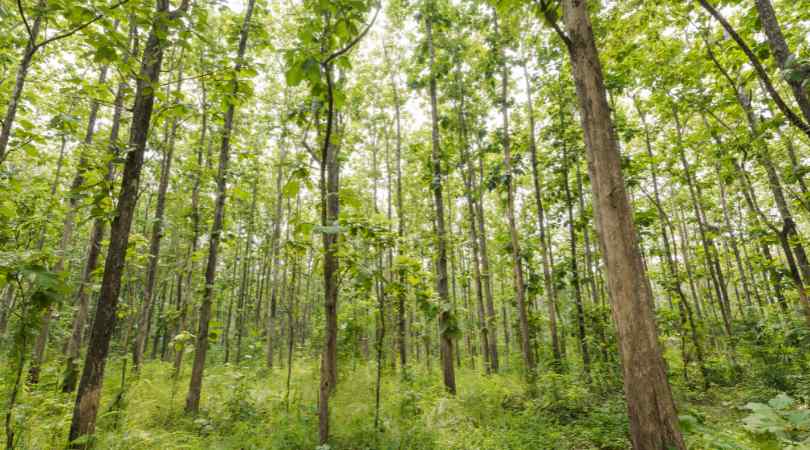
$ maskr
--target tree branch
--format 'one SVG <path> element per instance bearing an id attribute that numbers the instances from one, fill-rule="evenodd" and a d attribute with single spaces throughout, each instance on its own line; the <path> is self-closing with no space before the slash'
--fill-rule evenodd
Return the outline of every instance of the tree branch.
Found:
<path id="1" fill-rule="evenodd" d="M 759 60 L 742 38 L 725 18 L 706 0 L 698 0 L 702 7 L 717 20 L 737 44 L 749 60 L 763 84 L 766 90 L 781 112 L 785 115 L 789 122 L 801 130 L 810 138 L 810 126 L 791 110 L 776 90 L 770 78 Z"/>
<path id="2" fill-rule="evenodd" d="M 17 0 L 16 2 L 18 9 L 19 12 L 28 34 L 29 38 L 29 39 L 33 41 L 33 37 L 31 28 L 28 22 L 24 13 L 24 10 L 22 5 L 21 0 Z"/>
<path id="3" fill-rule="evenodd" d="M 78 26 L 73 29 L 63 33 L 54 36 L 45 40 L 38 44 L 35 44 L 32 48 L 32 52 L 34 52 L 48 44 L 52 42 L 66 38 L 72 35 L 94 23 L 99 20 L 105 16 L 105 14 L 97 14 L 94 18 Z M 109 8 L 111 10 L 115 9 L 123 5 L 130 0 L 122 0 Z"/>
<path id="4" fill-rule="evenodd" d="M 333 60 L 345 54 L 351 50 L 368 32 L 374 24 L 381 8 L 378 6 L 373 17 L 371 21 L 361 33 L 357 36 L 343 48 L 333 53 L 324 60 L 323 64 L 326 65 L 330 64 Z"/>
<path id="5" fill-rule="evenodd" d="M 572 44 L 571 40 L 559 26 L 556 18 L 552 15 L 551 4 L 551 0 L 535 0 L 535 3 L 542 13 L 547 24 L 553 28 L 553 29 L 563 42 L 570 52 Z"/>

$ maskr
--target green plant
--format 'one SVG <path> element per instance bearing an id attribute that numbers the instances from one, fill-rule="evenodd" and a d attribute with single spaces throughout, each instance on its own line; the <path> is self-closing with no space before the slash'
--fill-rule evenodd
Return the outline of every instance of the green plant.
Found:
<path id="1" fill-rule="evenodd" d="M 772 434 L 782 443 L 796 449 L 810 449 L 810 412 L 805 405 L 798 405 L 794 399 L 782 393 L 769 400 L 767 404 L 752 402 L 743 407 L 752 413 L 743 419 L 744 427 L 755 434 Z"/>

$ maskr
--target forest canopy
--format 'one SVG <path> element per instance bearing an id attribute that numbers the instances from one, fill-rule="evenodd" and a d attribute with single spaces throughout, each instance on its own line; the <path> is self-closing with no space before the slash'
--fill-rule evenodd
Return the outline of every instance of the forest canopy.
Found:
<path id="1" fill-rule="evenodd" d="M 5 449 L 626 449 L 810 449 L 810 90 L 810 0 L 2 0 L 0 7 L 0 407 Z"/>

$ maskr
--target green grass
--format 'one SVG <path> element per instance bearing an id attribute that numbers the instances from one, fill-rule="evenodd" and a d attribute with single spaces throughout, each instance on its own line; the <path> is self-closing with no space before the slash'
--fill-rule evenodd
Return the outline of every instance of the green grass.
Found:
<path id="1" fill-rule="evenodd" d="M 520 374 L 510 372 L 485 377 L 479 371 L 463 368 L 457 371 L 458 396 L 444 395 L 437 366 L 431 374 L 422 366 L 413 368 L 407 379 L 389 369 L 383 374 L 381 428 L 374 430 L 374 393 L 375 365 L 342 362 L 338 388 L 331 402 L 332 434 L 330 449 L 516 449 L 628 449 L 626 409 L 622 399 L 620 380 L 611 375 L 596 376 L 590 388 L 575 374 L 544 373 L 538 378 L 537 396 L 528 396 Z M 241 367 L 214 364 L 205 371 L 201 414 L 193 417 L 183 413 L 189 367 L 185 367 L 180 382 L 171 380 L 171 364 L 157 361 L 147 362 L 138 378 L 130 378 L 120 407 L 112 407 L 121 387 L 121 358 L 114 358 L 108 366 L 96 435 L 98 449 L 315 449 L 317 445 L 317 399 L 318 373 L 316 360 L 297 360 L 294 365 L 289 405 L 285 400 L 286 369 L 267 370 L 250 361 Z M 694 393 L 674 383 L 680 412 L 695 422 L 686 435 L 692 449 L 733 448 L 778 448 L 771 439 L 757 440 L 742 428 L 742 404 L 771 395 L 771 391 L 744 387 L 714 388 L 707 394 Z M 41 385 L 25 391 L 15 414 L 21 449 L 63 449 L 75 397 L 58 392 L 56 370 L 45 371 Z"/>

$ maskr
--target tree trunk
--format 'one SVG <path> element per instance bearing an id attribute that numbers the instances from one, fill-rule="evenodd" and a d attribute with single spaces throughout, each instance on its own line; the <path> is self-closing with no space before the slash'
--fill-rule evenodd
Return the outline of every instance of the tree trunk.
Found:
<path id="1" fill-rule="evenodd" d="M 640 257 L 637 236 L 621 170 L 621 161 L 606 96 L 602 73 L 585 0 L 563 0 L 564 15 L 569 37 L 568 44 L 589 160 L 589 169 L 600 241 L 605 261 L 624 374 L 624 386 L 629 412 L 631 440 L 635 449 L 652 450 L 674 448 L 685 450 L 686 446 L 678 428 L 678 419 L 657 336 L 656 325 L 651 308 L 652 297 Z"/>
<path id="2" fill-rule="evenodd" d="M 540 245 L 542 260 L 544 287 L 549 320 L 549 330 L 555 369 L 558 370 L 563 366 L 556 321 L 556 293 L 551 274 L 551 267 L 546 240 L 545 212 L 539 173 L 535 132 L 535 118 L 533 109 L 531 85 L 527 67 L 524 62 L 523 68 L 526 81 L 528 118 L 529 122 L 529 145 L 535 201 L 537 208 Z"/>
<path id="3" fill-rule="evenodd" d="M 96 269 L 102 246 L 102 242 L 105 234 L 106 222 L 103 217 L 96 217 L 91 229 L 87 255 L 76 295 L 76 301 L 77 309 L 72 322 L 71 333 L 66 350 L 67 359 L 62 384 L 62 392 L 67 393 L 75 391 L 77 382 L 82 339 L 85 326 L 89 313 L 89 294 L 88 289 Z M 108 147 L 111 157 L 107 165 L 106 182 L 112 184 L 114 177 L 114 168 L 112 157 L 118 154 L 118 143 L 125 90 L 128 84 L 127 80 L 121 80 L 118 84 L 115 96 L 113 114 Z M 130 47 L 134 47 L 135 31 L 134 24 L 130 30 Z"/>
<path id="4" fill-rule="evenodd" d="M 587 339 L 585 327 L 585 316 L 582 298 L 577 258 L 577 245 L 575 225 L 573 211 L 573 199 L 570 191 L 569 178 L 569 172 L 571 164 L 579 164 L 576 160 L 570 161 L 565 148 L 563 148 L 563 158 L 565 159 L 563 171 L 563 187 L 565 194 L 566 207 L 568 216 L 568 221 L 570 248 L 570 259 L 571 280 L 574 290 L 574 299 L 577 315 L 577 331 L 579 344 L 583 365 L 583 370 L 586 382 L 590 383 L 590 353 L 587 343 Z"/>
<path id="5" fill-rule="evenodd" d="M 70 446 L 74 448 L 87 448 L 90 443 L 84 440 L 73 444 L 80 437 L 93 434 L 101 393 L 104 372 L 111 336 L 115 327 L 121 279 L 125 262 L 130 230 L 138 195 L 140 176 L 153 107 L 155 94 L 151 86 L 158 82 L 165 44 L 160 37 L 168 34 L 170 22 L 165 19 L 167 14 L 173 19 L 188 8 L 187 0 L 175 11 L 169 13 L 169 0 L 158 0 L 151 30 L 141 59 L 142 63 L 136 89 L 129 143 L 130 150 L 127 154 L 115 217 L 111 226 L 111 232 L 100 296 L 91 334 L 88 350 L 75 404 L 69 436 Z"/>
<path id="6" fill-rule="evenodd" d="M 217 190 L 216 194 L 214 216 L 209 239 L 209 246 L 202 303 L 200 307 L 198 332 L 196 340 L 193 366 L 185 408 L 186 412 L 197 413 L 199 408 L 205 362 L 209 338 L 209 324 L 214 293 L 217 259 L 223 226 L 231 135 L 233 128 L 235 106 L 234 102 L 227 102 L 224 118 L 219 156 L 219 161 L 217 175 Z M 238 73 L 243 66 L 251 17 L 253 11 L 255 0 L 248 0 L 247 6 L 241 29 L 236 60 L 233 72 Z M 238 93 L 239 86 L 235 77 L 231 82 L 231 95 L 235 97 Z"/>
<path id="7" fill-rule="evenodd" d="M 513 276 L 516 298 L 520 336 L 521 351 L 526 372 L 526 377 L 530 384 L 534 382 L 536 369 L 536 365 L 531 345 L 531 339 L 525 295 L 525 285 L 519 235 L 515 215 L 515 191 L 512 180 L 512 165 L 511 146 L 509 134 L 508 95 L 508 77 L 507 66 L 500 42 L 496 47 L 496 53 L 501 71 L 500 90 L 501 97 L 500 102 L 503 128 L 502 136 L 504 171 L 506 176 L 507 204 L 507 211 L 513 268 Z M 497 12 L 493 12 L 494 18 L 493 23 L 497 41 L 502 39 L 498 26 Z"/>
<path id="8" fill-rule="evenodd" d="M 786 69 L 788 59 L 791 54 L 776 16 L 771 0 L 755 0 L 757 10 L 762 28 L 768 38 L 768 42 L 778 67 L 783 71 Z M 787 78 L 786 81 L 789 85 L 797 102 L 806 122 L 810 124 L 810 100 L 801 82 L 794 79 Z"/>
<path id="9" fill-rule="evenodd" d="M 425 19 L 425 25 L 429 57 L 429 65 L 430 77 L 429 86 L 432 130 L 431 139 L 431 162 L 433 173 L 433 179 L 431 183 L 434 200 L 437 247 L 436 269 L 437 275 L 437 289 L 440 305 L 439 319 L 440 333 L 440 345 L 444 386 L 448 393 L 455 395 L 456 390 L 452 334 L 454 323 L 449 307 L 446 238 L 442 181 L 442 174 L 441 161 L 442 153 L 439 141 L 437 86 L 435 70 L 435 51 L 433 43 L 432 20 L 431 14 L 435 11 L 429 11 Z"/>
<path id="10" fill-rule="evenodd" d="M 20 100 L 26 80 L 33 56 L 37 50 L 36 43 L 44 15 L 36 12 L 36 16 L 31 26 L 26 46 L 17 69 L 14 88 L 13 88 L 0 130 L 0 165 L 6 160 L 8 145 Z M 37 4 L 37 8 L 44 8 L 46 5 L 44 0 L 39 0 Z"/>

